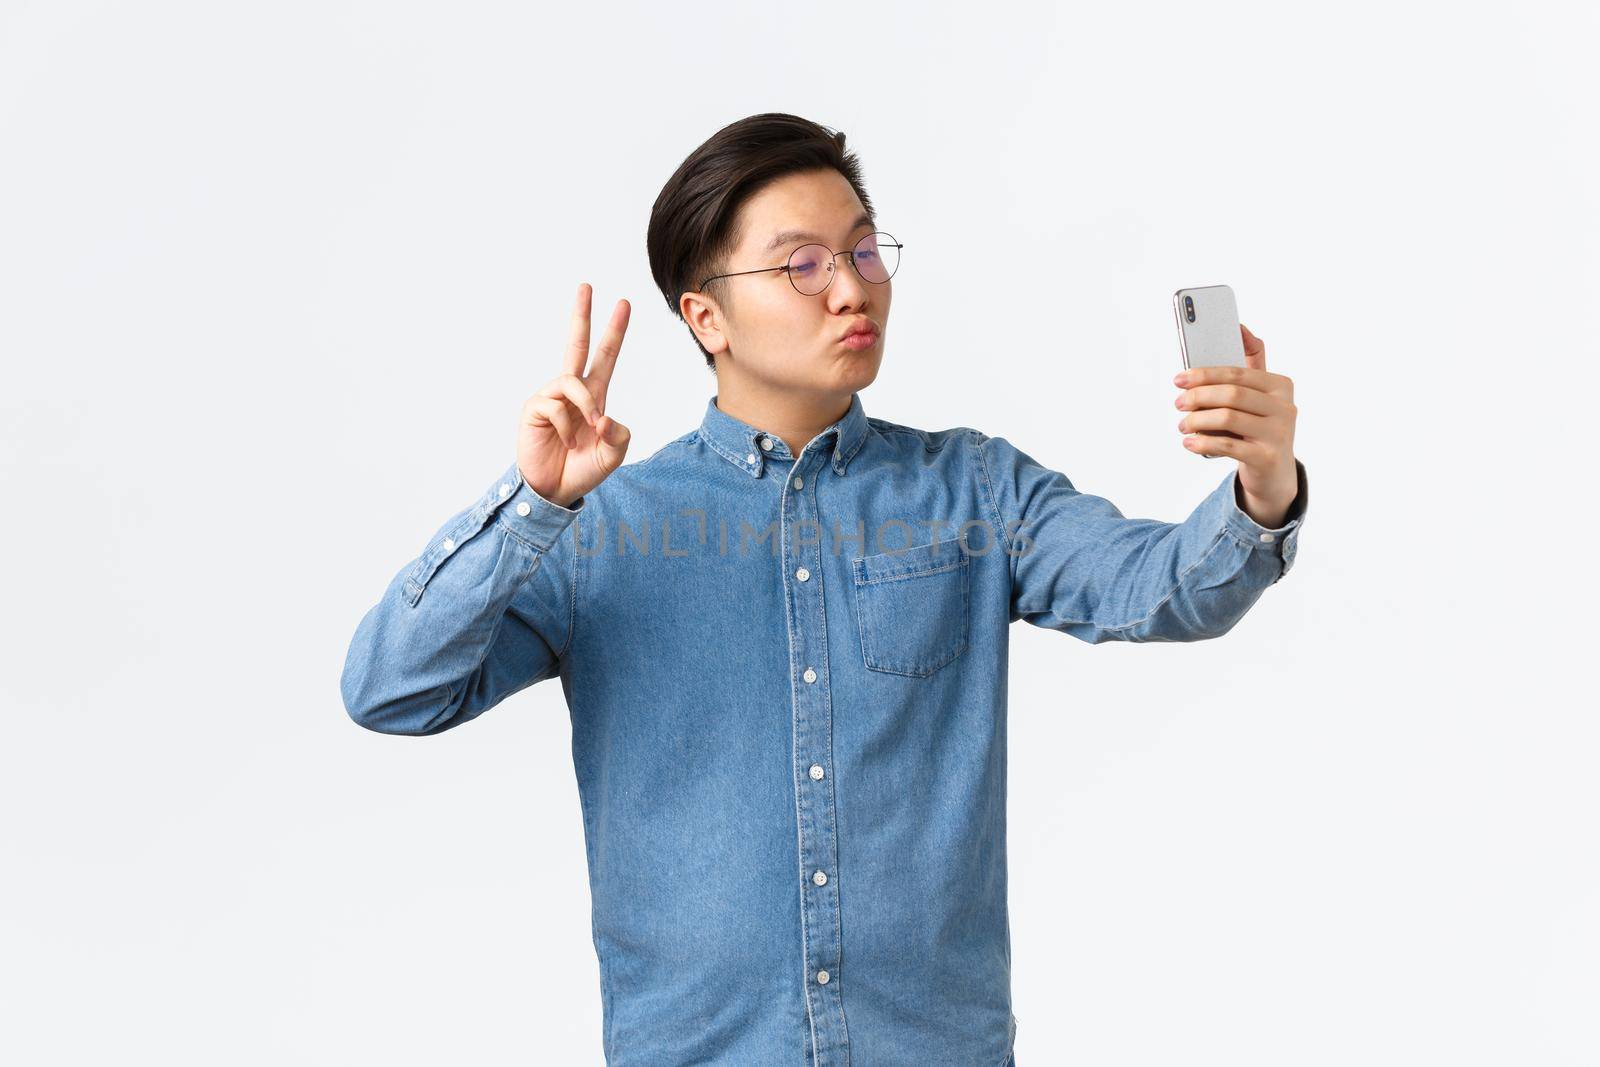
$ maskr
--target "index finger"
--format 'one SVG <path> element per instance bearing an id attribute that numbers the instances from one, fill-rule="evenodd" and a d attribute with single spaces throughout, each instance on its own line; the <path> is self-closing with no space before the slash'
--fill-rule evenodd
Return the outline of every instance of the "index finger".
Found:
<path id="1" fill-rule="evenodd" d="M 581 376 L 588 357 L 590 330 L 590 316 L 592 296 L 592 287 L 587 283 L 580 283 L 572 315 L 569 344 L 563 360 L 563 372 Z"/>
<path id="2" fill-rule="evenodd" d="M 1181 372 L 1175 379 L 1175 384 L 1187 387 L 1215 384 L 1235 384 L 1269 393 L 1276 393 L 1287 387 L 1287 381 L 1283 376 L 1259 368 L 1225 365 L 1221 366 L 1196 366 Z"/>

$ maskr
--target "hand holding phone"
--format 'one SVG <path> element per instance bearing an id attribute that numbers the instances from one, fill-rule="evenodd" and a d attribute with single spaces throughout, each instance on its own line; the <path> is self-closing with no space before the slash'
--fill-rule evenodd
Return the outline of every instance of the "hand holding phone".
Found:
<path id="1" fill-rule="evenodd" d="M 1206 457 L 1231 456 L 1238 461 L 1238 477 L 1234 492 L 1239 506 L 1262 526 L 1279 526 L 1302 487 L 1302 466 L 1294 456 L 1294 422 L 1299 411 L 1294 404 L 1294 381 L 1286 375 L 1267 370 L 1267 345 L 1240 324 L 1233 291 L 1227 285 L 1209 285 L 1173 293 L 1173 313 L 1178 319 L 1178 341 L 1184 355 L 1184 369 L 1173 378 L 1180 391 L 1175 403 L 1185 416 L 1177 422 L 1185 449 Z"/>
<path id="2" fill-rule="evenodd" d="M 1294 437 L 1297 419 L 1293 380 L 1267 368 L 1265 342 L 1240 324 L 1231 288 L 1220 285 L 1178 290 L 1173 297 L 1185 368 L 1173 378 L 1180 391 L 1173 403 L 1186 414 L 1177 422 L 1184 448 L 1211 458 L 1222 454 L 1238 461 L 1235 497 L 1239 507 L 1256 523 L 1269 528 L 1281 525 L 1304 490 L 1304 467 L 1294 455 Z"/>

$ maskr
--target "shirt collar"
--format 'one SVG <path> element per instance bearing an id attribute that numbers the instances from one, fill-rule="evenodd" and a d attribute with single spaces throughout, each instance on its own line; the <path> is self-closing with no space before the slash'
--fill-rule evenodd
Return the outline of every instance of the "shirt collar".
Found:
<path id="1" fill-rule="evenodd" d="M 702 439 L 726 459 L 755 477 L 761 476 L 765 462 L 770 459 L 796 459 L 782 438 L 731 416 L 716 406 L 717 396 L 713 395 L 708 401 L 699 432 Z M 850 408 L 838 420 L 824 429 L 818 436 L 834 435 L 831 463 L 836 474 L 843 475 L 850 460 L 867 437 L 868 425 L 859 393 L 852 393 Z M 816 450 L 825 448 L 826 442 Z"/>

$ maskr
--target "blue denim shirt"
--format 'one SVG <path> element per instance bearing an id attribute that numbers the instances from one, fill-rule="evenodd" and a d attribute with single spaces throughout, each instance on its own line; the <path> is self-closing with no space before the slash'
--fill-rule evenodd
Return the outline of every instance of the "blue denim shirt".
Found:
<path id="1" fill-rule="evenodd" d="M 559 677 L 566 700 L 583 818 L 608 1065 L 1004 1066 L 1013 1052 L 1006 849 L 1008 628 L 1019 619 L 1088 641 L 1193 641 L 1222 635 L 1291 567 L 1307 498 L 1303 465 L 1299 496 L 1283 526 L 1265 530 L 1240 509 L 1232 470 L 1181 524 L 1127 517 L 1006 441 L 963 426 L 930 432 L 866 416 L 858 394 L 846 414 L 794 455 L 784 441 L 707 404 L 700 426 L 617 472 L 566 508 L 539 497 L 512 466 L 442 526 L 358 623 L 341 679 L 343 702 L 357 724 L 385 734 L 430 735 L 465 724 L 531 684 Z"/>

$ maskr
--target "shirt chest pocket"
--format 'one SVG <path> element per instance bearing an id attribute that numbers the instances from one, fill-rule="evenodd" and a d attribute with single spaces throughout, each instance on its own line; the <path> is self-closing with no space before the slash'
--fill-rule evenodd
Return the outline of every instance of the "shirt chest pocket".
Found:
<path id="1" fill-rule="evenodd" d="M 852 561 L 857 622 L 865 666 L 873 671 L 925 678 L 958 657 L 967 646 L 971 563 L 958 538 L 898 551 L 857 558 Z"/>

